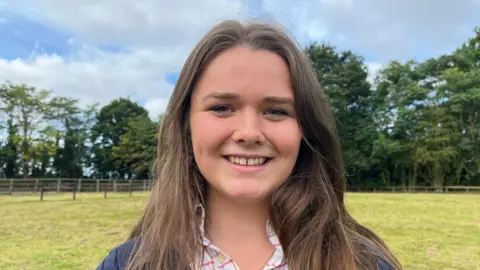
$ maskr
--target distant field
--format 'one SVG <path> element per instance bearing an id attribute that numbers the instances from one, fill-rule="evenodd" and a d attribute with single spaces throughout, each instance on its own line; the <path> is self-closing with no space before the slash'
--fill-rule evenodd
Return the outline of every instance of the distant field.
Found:
<path id="1" fill-rule="evenodd" d="M 77 200 L 73 202 L 71 194 L 50 194 L 45 195 L 43 203 L 39 201 L 39 196 L 0 196 L 0 269 L 10 270 L 25 269 L 94 269 L 111 248 L 123 242 L 143 207 L 147 194 L 133 193 L 133 197 L 123 194 L 108 193 L 108 199 L 104 199 L 102 194 L 77 194 Z M 354 217 L 380 235 L 397 255 L 406 269 L 480 269 L 480 196 L 464 194 L 352 194 L 347 195 L 347 204 Z"/>

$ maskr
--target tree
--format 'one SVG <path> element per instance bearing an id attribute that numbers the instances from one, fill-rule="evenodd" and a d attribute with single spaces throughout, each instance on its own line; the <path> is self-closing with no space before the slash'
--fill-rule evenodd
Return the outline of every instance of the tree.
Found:
<path id="1" fill-rule="evenodd" d="M 133 174 L 133 177 L 139 179 L 145 179 L 150 178 L 154 159 L 156 156 L 156 146 L 157 142 L 156 135 L 158 124 L 150 120 L 149 116 L 141 115 L 140 116 L 133 118 L 128 124 L 126 133 L 121 136 L 121 141 L 119 146 L 113 146 L 113 154 L 118 164 L 126 165 Z"/>
<path id="2" fill-rule="evenodd" d="M 376 79 L 376 88 L 374 92 L 374 100 L 373 104 L 375 113 L 375 122 L 380 134 L 379 140 L 375 142 L 377 150 L 376 155 L 376 159 L 385 161 L 381 166 L 383 171 L 382 176 L 388 179 L 388 184 L 394 184 L 416 186 L 418 164 L 417 160 L 413 159 L 413 151 L 418 143 L 416 140 L 418 131 L 417 127 L 419 119 L 423 111 L 424 104 L 423 102 L 429 91 L 419 86 L 418 81 L 420 76 L 415 69 L 417 63 L 413 61 L 409 61 L 403 64 L 393 60 L 387 67 L 380 71 Z"/>
<path id="3" fill-rule="evenodd" d="M 128 124 L 131 120 L 139 116 L 144 116 L 148 117 L 148 112 L 136 103 L 128 99 L 121 98 L 113 101 L 101 109 L 96 118 L 96 123 L 92 129 L 92 138 L 93 146 L 92 150 L 93 160 L 93 164 L 97 177 L 106 178 L 129 177 L 132 173 L 129 169 L 128 165 L 114 158 L 112 150 L 114 146 L 119 146 L 121 142 L 121 136 L 127 132 Z"/>
<path id="4" fill-rule="evenodd" d="M 437 69 L 442 82 L 438 87 L 438 93 L 442 108 L 446 111 L 451 118 L 451 123 L 449 131 L 452 137 L 452 147 L 455 148 L 456 153 L 455 157 L 450 164 L 451 174 L 445 176 L 451 178 L 450 182 L 454 184 L 476 185 L 480 184 L 480 67 L 478 63 L 480 63 L 480 29 L 476 28 L 474 32 L 475 36 L 471 38 L 452 54 L 440 57 L 437 63 Z"/>
<path id="5" fill-rule="evenodd" d="M 451 54 L 447 54 L 421 62 L 408 61 L 404 64 L 394 61 L 379 73 L 375 95 L 375 118 L 381 134 L 376 146 L 390 163 L 383 169 L 391 173 L 389 178 L 396 180 L 395 184 L 414 186 L 419 182 L 439 188 L 447 184 L 464 184 L 469 185 L 479 182 L 480 171 L 479 154 L 480 147 L 478 114 L 480 106 L 480 68 L 478 64 L 480 60 L 479 33 L 477 28 L 475 37 Z"/>
<path id="6" fill-rule="evenodd" d="M 38 132 L 39 136 L 34 139 L 32 146 L 33 151 L 32 158 L 31 167 L 32 165 L 32 171 L 31 175 L 35 177 L 52 177 L 54 173 L 52 169 L 52 164 L 51 160 L 57 148 L 56 139 L 58 132 L 53 126 L 48 126 Z"/>
<path id="7" fill-rule="evenodd" d="M 86 154 L 85 141 L 87 137 L 83 124 L 84 124 L 83 111 L 77 106 L 78 100 L 64 97 L 54 97 L 49 103 L 48 119 L 56 123 L 56 138 L 55 142 L 56 148 L 54 153 L 55 157 L 54 165 L 57 176 L 73 178 L 78 178 L 83 176 L 83 170 L 85 166 Z"/>
<path id="8" fill-rule="evenodd" d="M 11 115 L 15 125 L 19 127 L 20 146 L 19 150 L 21 157 L 22 174 L 24 178 L 28 177 L 30 173 L 29 165 L 34 154 L 32 144 L 34 134 L 38 129 L 44 115 L 46 101 L 50 94 L 51 93 L 45 90 L 38 91 L 33 87 L 29 87 L 25 85 L 14 85 L 9 83 L 2 86 L 1 97 L 3 101 L 6 105 L 4 111 L 9 115 Z"/>
<path id="9" fill-rule="evenodd" d="M 9 115 L 7 122 L 7 137 L 5 145 L 0 149 L 0 166 L 4 171 L 4 176 L 7 178 L 12 178 L 17 176 L 18 172 L 18 166 L 19 152 L 18 148 L 20 140 L 20 138 L 18 135 L 18 130 L 17 126 L 13 122 L 13 116 Z"/>
<path id="10" fill-rule="evenodd" d="M 373 151 L 373 143 L 377 138 L 378 134 L 373 123 L 373 116 L 371 102 L 372 94 L 371 87 L 367 79 L 368 74 L 367 69 L 363 62 L 363 58 L 348 51 L 338 53 L 333 46 L 323 44 L 321 45 L 313 44 L 305 49 L 316 71 L 318 79 L 324 90 L 327 98 L 332 107 L 341 143 L 343 155 L 345 162 L 349 183 L 353 185 L 361 185 L 362 179 L 368 178 L 374 185 L 378 184 L 378 179 L 371 172 L 372 167 L 370 162 Z"/>

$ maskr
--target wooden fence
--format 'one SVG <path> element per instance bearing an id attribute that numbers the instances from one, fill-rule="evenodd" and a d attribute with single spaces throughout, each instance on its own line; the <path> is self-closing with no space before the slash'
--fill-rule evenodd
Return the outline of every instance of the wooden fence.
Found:
<path id="1" fill-rule="evenodd" d="M 380 192 L 401 193 L 480 193 L 480 186 L 445 186 L 441 187 L 427 186 L 411 186 L 413 187 L 405 186 L 387 186 L 383 187 L 369 188 L 354 187 L 350 187 L 349 190 L 351 192 Z"/>
<path id="2" fill-rule="evenodd" d="M 59 178 L 57 179 L 0 179 L 0 195 L 29 194 L 36 193 L 40 193 L 42 200 L 44 192 L 54 192 L 58 193 L 65 192 L 72 192 L 75 200 L 75 194 L 81 192 L 103 192 L 106 198 L 107 192 L 127 192 L 131 194 L 133 192 L 143 192 L 150 191 L 154 180 L 134 180 L 116 179 L 112 180 L 108 179 L 69 179 Z"/>
<path id="3" fill-rule="evenodd" d="M 25 194 L 40 193 L 40 199 L 43 200 L 44 193 L 53 192 L 59 193 L 62 192 L 69 192 L 73 194 L 73 199 L 75 199 L 76 193 L 87 192 L 103 192 L 106 199 L 108 192 L 127 192 L 131 195 L 134 192 L 142 192 L 151 191 L 153 180 L 100 179 L 74 179 L 58 178 L 56 179 L 0 179 L 0 195 Z M 378 192 L 401 193 L 480 193 L 480 186 L 446 186 L 442 187 L 422 186 L 409 187 L 395 186 L 386 186 L 388 187 L 362 188 L 349 187 L 348 192 Z"/>

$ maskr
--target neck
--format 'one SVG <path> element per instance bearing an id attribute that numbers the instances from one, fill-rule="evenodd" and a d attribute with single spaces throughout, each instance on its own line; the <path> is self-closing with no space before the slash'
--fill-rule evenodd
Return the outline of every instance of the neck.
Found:
<path id="1" fill-rule="evenodd" d="M 224 242 L 235 243 L 256 243 L 268 241 L 268 237 L 266 231 L 266 226 L 268 218 L 268 206 L 267 202 L 244 203 L 240 203 L 229 200 L 215 193 L 210 193 L 207 199 L 207 212 L 208 222 L 205 223 L 207 233 L 213 242 L 220 244 Z"/>

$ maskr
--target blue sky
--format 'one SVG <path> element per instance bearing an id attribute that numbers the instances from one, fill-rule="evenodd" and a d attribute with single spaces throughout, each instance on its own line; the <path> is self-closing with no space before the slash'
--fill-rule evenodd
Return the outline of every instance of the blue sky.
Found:
<path id="1" fill-rule="evenodd" d="M 93 0 L 75 1 L 53 0 L 0 0 L 0 82 L 26 83 L 39 88 L 52 90 L 55 94 L 77 98 L 84 104 L 96 102 L 105 104 L 115 98 L 129 96 L 143 105 L 155 116 L 164 110 L 183 63 L 194 44 L 209 28 L 222 19 L 234 18 L 244 20 L 255 18 L 274 20 L 284 25 L 303 47 L 311 42 L 328 42 L 343 50 L 351 50 L 365 57 L 366 63 L 372 74 L 391 60 L 424 59 L 452 51 L 471 36 L 475 26 L 480 26 L 480 0 L 441 1 L 437 0 L 308 0 L 304 1 L 284 0 L 237 0 L 171 1 L 149 0 L 139 1 Z"/>

